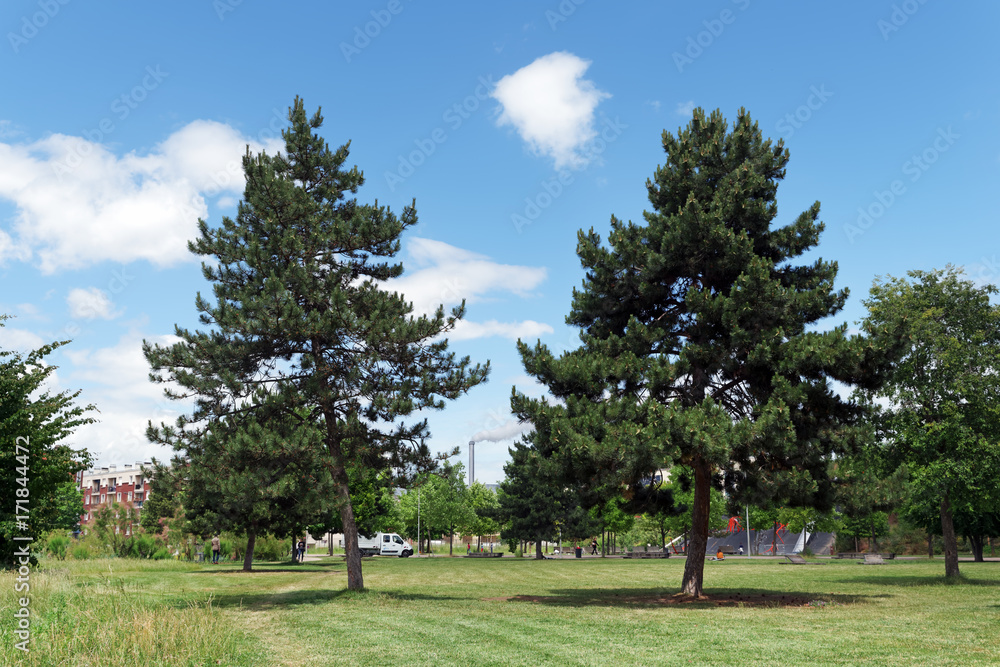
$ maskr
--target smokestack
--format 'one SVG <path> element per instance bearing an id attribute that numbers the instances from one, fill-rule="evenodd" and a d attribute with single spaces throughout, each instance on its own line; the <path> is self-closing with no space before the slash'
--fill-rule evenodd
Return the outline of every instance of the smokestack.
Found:
<path id="1" fill-rule="evenodd" d="M 469 488 L 473 484 L 475 480 L 474 469 L 474 449 L 475 441 L 473 440 L 469 442 L 470 467 L 469 478 Z"/>

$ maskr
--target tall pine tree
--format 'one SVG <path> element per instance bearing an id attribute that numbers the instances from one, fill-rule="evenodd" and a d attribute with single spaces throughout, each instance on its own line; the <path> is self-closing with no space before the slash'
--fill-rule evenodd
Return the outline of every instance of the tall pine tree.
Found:
<path id="1" fill-rule="evenodd" d="M 242 163 L 247 183 L 236 219 L 225 218 L 217 229 L 200 220 L 200 237 L 189 246 L 193 252 L 212 259 L 202 264 L 205 277 L 213 284 L 214 304 L 198 295 L 201 324 L 212 328 L 204 333 L 177 328 L 181 342 L 169 347 L 147 346 L 144 350 L 158 380 L 173 380 L 199 399 L 193 415 L 180 424 L 188 426 L 262 405 L 275 406 L 289 418 L 319 421 L 325 460 L 335 487 L 345 536 L 349 589 L 361 590 L 364 586 L 347 470 L 357 466 L 402 472 L 435 466 L 426 444 L 427 420 L 407 421 L 408 416 L 422 409 L 443 409 L 445 399 L 453 399 L 487 379 L 489 365 L 472 365 L 468 358 L 456 359 L 443 337 L 464 313 L 464 304 L 446 316 L 441 306 L 432 317 L 414 317 L 412 304 L 399 294 L 386 291 L 381 284 L 402 274 L 402 265 L 388 261 L 399 251 L 401 233 L 417 221 L 415 207 L 407 206 L 399 217 L 383 206 L 360 204 L 352 197 L 365 180 L 357 168 L 344 169 L 349 144 L 332 151 L 316 132 L 324 120 L 319 112 L 309 118 L 299 98 L 289 112 L 290 127 L 283 132 L 287 151 L 277 155 L 246 153 Z"/>
<path id="2" fill-rule="evenodd" d="M 684 594 L 701 596 L 709 521 L 709 489 L 724 486 L 732 498 L 750 501 L 779 498 L 789 503 L 829 505 L 832 488 L 827 469 L 831 454 L 855 449 L 863 409 L 836 394 L 829 380 L 874 386 L 885 356 L 858 337 L 846 336 L 846 324 L 822 333 L 812 325 L 842 309 L 848 292 L 833 290 L 837 264 L 819 259 L 799 266 L 791 262 L 817 244 L 821 230 L 818 202 L 786 226 L 771 227 L 777 215 L 776 192 L 789 158 L 782 144 L 766 140 L 744 109 L 730 130 L 721 113 L 696 110 L 692 121 L 676 135 L 662 133 L 666 162 L 646 185 L 652 209 L 644 214 L 645 224 L 623 223 L 612 216 L 607 247 L 593 230 L 578 233 L 578 251 L 586 276 L 581 290 L 575 290 L 567 323 L 580 327 L 582 347 L 556 358 L 545 346 L 519 344 L 524 367 L 562 401 L 535 400 L 515 392 L 511 404 L 517 416 L 534 423 L 549 456 L 558 460 L 570 479 L 602 493 L 625 486 L 632 492 L 659 467 L 689 467 L 694 483 L 691 539 L 681 587 Z"/>

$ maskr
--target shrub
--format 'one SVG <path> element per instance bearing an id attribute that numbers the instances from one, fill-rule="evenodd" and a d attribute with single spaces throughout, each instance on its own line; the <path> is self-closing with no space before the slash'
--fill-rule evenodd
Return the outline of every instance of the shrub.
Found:
<path id="1" fill-rule="evenodd" d="M 70 543 L 70 538 L 64 535 L 53 534 L 48 539 L 46 547 L 48 553 L 59 560 L 63 560 L 66 558 L 67 548 Z"/>
<path id="2" fill-rule="evenodd" d="M 265 534 L 257 537 L 254 547 L 254 560 L 269 561 L 275 561 L 282 560 L 287 552 L 286 543 L 269 534 Z"/>
<path id="3" fill-rule="evenodd" d="M 71 554 L 74 560 L 89 560 L 92 556 L 91 552 L 87 545 L 83 543 L 79 543 L 71 549 Z"/>
<path id="4" fill-rule="evenodd" d="M 135 556 L 139 558 L 150 559 L 157 550 L 159 546 L 156 540 L 151 536 L 147 534 L 139 534 L 135 540 L 134 547 Z"/>
<path id="5" fill-rule="evenodd" d="M 161 560 L 169 558 L 169 550 L 164 546 L 158 549 L 152 554 L 151 559 L 156 560 Z"/>

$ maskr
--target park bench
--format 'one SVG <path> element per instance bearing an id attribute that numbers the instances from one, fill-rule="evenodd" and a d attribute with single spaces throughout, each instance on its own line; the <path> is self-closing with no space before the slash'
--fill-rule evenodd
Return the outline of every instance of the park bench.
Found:
<path id="1" fill-rule="evenodd" d="M 867 565 L 880 564 L 884 564 L 884 560 L 880 554 L 865 554 L 864 557 L 863 564 Z"/>
<path id="2" fill-rule="evenodd" d="M 466 555 L 465 557 L 470 558 L 498 558 L 503 556 L 503 553 L 499 552 L 492 553 L 486 552 L 473 552 Z"/>
<path id="3" fill-rule="evenodd" d="M 654 548 L 654 550 L 646 550 L 649 548 L 642 546 L 633 546 L 630 551 L 623 553 L 623 558 L 670 558 L 670 552 L 663 549 Z"/>
<path id="4" fill-rule="evenodd" d="M 872 554 L 868 554 L 859 552 L 839 552 L 832 558 L 843 559 L 841 558 L 863 559 Z M 875 554 L 881 556 L 883 559 L 890 560 L 894 559 L 896 555 L 894 552 L 887 553 Z"/>

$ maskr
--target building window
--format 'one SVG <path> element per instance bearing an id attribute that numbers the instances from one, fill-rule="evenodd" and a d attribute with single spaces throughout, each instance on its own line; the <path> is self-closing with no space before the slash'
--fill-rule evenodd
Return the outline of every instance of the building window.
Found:
<path id="1" fill-rule="evenodd" d="M 120 502 L 121 500 L 121 492 L 118 492 L 117 495 L 117 501 Z"/>
<path id="2" fill-rule="evenodd" d="M 107 495 L 103 494 L 101 496 L 101 502 L 102 504 L 106 502 L 106 496 Z"/>
<path id="3" fill-rule="evenodd" d="M 130 491 L 127 495 L 127 501 L 131 502 L 132 500 L 133 495 Z"/>

